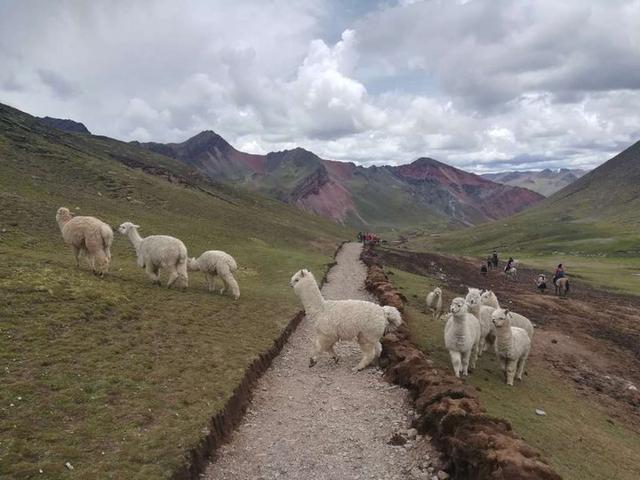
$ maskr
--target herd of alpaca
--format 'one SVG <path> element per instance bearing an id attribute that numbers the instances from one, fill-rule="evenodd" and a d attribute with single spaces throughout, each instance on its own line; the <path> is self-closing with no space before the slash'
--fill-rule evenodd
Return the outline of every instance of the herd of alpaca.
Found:
<path id="1" fill-rule="evenodd" d="M 492 347 L 501 365 L 507 385 L 513 386 L 515 379 L 522 380 L 527 358 L 529 354 L 534 331 L 532 323 L 524 316 L 500 307 L 495 292 L 469 288 L 466 297 L 458 297 L 453 299 L 445 319 L 444 336 L 445 346 L 449 352 L 454 373 L 457 377 L 466 376 L 475 368 L 477 360 L 485 351 Z M 438 287 L 427 295 L 426 308 L 434 311 L 434 319 L 438 318 L 442 310 L 442 290 Z"/>
<path id="2" fill-rule="evenodd" d="M 232 274 L 238 269 L 232 256 L 222 251 L 213 250 L 205 252 L 198 258 L 188 258 L 187 249 L 183 242 L 175 237 L 164 235 L 153 235 L 142 238 L 138 232 L 141 227 L 130 222 L 124 222 L 116 229 L 123 235 L 128 237 L 136 252 L 138 266 L 144 269 L 154 284 L 160 284 L 160 270 L 166 270 L 168 274 L 167 287 L 188 288 L 188 270 L 198 270 L 204 273 L 209 291 L 215 291 L 214 279 L 216 275 L 221 277 L 225 286 L 220 292 L 221 294 L 228 288 L 236 301 L 240 295 L 239 286 Z M 57 212 L 56 217 L 64 242 L 71 246 L 78 268 L 80 253 L 86 254 L 93 273 L 101 277 L 108 273 L 111 260 L 111 247 L 113 240 L 113 230 L 108 224 L 94 217 L 86 216 L 74 216 L 66 207 L 60 207 Z"/>
<path id="3" fill-rule="evenodd" d="M 312 273 L 307 270 L 300 270 L 291 278 L 290 285 L 301 300 L 307 316 L 315 325 L 316 332 L 310 366 L 315 365 L 323 352 L 328 352 L 336 362 L 339 361 L 333 346 L 337 341 L 356 339 L 363 353 L 362 359 L 353 371 L 359 371 L 367 367 L 380 356 L 382 349 L 380 341 L 384 334 L 402 324 L 401 314 L 396 308 L 359 300 L 325 300 Z M 219 276 L 224 284 L 221 294 L 228 290 L 237 301 L 240 295 L 239 286 L 233 274 L 238 268 L 235 259 L 226 252 L 215 250 L 206 251 L 198 257 L 189 258 L 185 244 L 175 237 L 164 235 L 154 235 L 143 237 L 139 234 L 140 226 L 128 221 L 121 224 L 116 230 L 128 238 L 135 250 L 138 266 L 144 269 L 154 284 L 160 284 L 160 271 L 165 270 L 168 274 L 167 287 L 188 287 L 188 271 L 200 271 L 204 273 L 207 286 L 210 291 L 215 291 L 215 277 Z M 71 246 L 78 266 L 80 253 L 87 255 L 92 271 L 99 276 L 104 276 L 108 271 L 111 259 L 110 249 L 113 239 L 113 230 L 108 224 L 94 217 L 73 216 L 67 208 L 61 207 L 56 216 L 64 241 Z"/>
<path id="4" fill-rule="evenodd" d="M 466 297 L 454 298 L 445 317 L 444 336 L 445 346 L 449 352 L 454 373 L 457 377 L 466 376 L 475 369 L 477 360 L 487 349 L 492 348 L 500 362 L 507 384 L 513 386 L 515 378 L 522 379 L 533 336 L 533 325 L 526 317 L 502 308 L 493 292 L 469 288 Z M 353 371 L 360 371 L 373 363 L 382 354 L 381 338 L 402 323 L 401 313 L 395 308 L 361 300 L 325 300 L 311 271 L 304 269 L 294 274 L 289 283 L 300 300 L 308 318 L 314 324 L 315 334 L 309 366 L 314 366 L 322 353 L 328 353 L 335 362 L 339 360 L 334 348 L 336 341 L 357 339 L 363 357 Z M 239 286 L 233 275 L 237 268 L 235 259 L 225 252 L 217 250 L 206 251 L 197 258 L 189 258 L 186 247 L 182 241 L 172 236 L 162 235 L 141 236 L 138 231 L 141 227 L 130 222 L 124 222 L 116 229 L 128 238 L 135 249 L 138 266 L 144 269 L 154 284 L 160 284 L 159 272 L 166 269 L 168 275 L 167 287 L 188 287 L 188 271 L 203 271 L 209 291 L 215 291 L 215 277 L 219 275 L 225 284 L 220 293 L 229 290 L 236 300 L 240 295 Z M 55 216 L 64 241 L 71 246 L 78 267 L 80 253 L 86 254 L 93 273 L 102 277 L 109 271 L 113 231 L 108 224 L 94 217 L 73 215 L 67 208 L 60 207 Z M 426 296 L 426 307 L 433 312 L 433 319 L 438 320 L 443 315 L 443 291 L 437 287 Z"/>

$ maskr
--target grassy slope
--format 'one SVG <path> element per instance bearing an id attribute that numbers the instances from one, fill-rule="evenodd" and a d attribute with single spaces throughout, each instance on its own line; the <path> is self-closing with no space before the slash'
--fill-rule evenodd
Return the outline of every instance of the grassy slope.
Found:
<path id="1" fill-rule="evenodd" d="M 127 168 L 109 157 L 109 152 L 148 164 L 160 164 L 185 174 L 189 171 L 171 161 L 112 140 L 62 133 L 36 126 L 29 117 L 3 108 L 0 112 L 0 292 L 0 474 L 1 478 L 35 478 L 41 468 L 47 478 L 168 478 L 197 441 L 211 416 L 221 409 L 249 363 L 272 342 L 300 306 L 286 285 L 291 274 L 302 266 L 321 272 L 339 240 L 352 233 L 330 223 L 268 199 L 207 185 L 203 186 L 220 198 Z M 85 267 L 75 270 L 70 250 L 63 244 L 54 218 L 56 209 L 63 204 L 83 214 L 96 215 L 113 225 L 129 219 L 141 225 L 141 234 L 169 233 L 182 239 L 193 255 L 212 248 L 230 251 L 243 269 L 237 274 L 242 294 L 239 302 L 204 291 L 202 275 L 193 273 L 188 291 L 172 291 L 150 285 L 143 271 L 136 267 L 133 249 L 127 240 L 116 233 L 111 276 L 101 281 Z M 64 463 L 69 461 L 76 469 L 67 472 Z"/>
<path id="2" fill-rule="evenodd" d="M 530 444 L 542 450 L 560 474 L 567 480 L 602 480 L 614 478 L 620 480 L 634 480 L 640 477 L 640 464 L 636 461 L 640 446 L 640 436 L 622 425 L 610 423 L 604 410 L 577 395 L 570 384 L 548 371 L 542 363 L 533 358 L 528 362 L 526 379 L 514 388 L 507 387 L 503 382 L 494 356 L 487 352 L 480 360 L 478 370 L 469 377 L 469 382 L 479 387 L 481 400 L 489 414 L 508 419 L 517 433 L 524 437 Z M 440 367 L 450 369 L 450 362 L 443 340 L 443 325 L 433 321 L 422 312 L 426 292 L 435 286 L 436 280 L 390 268 L 395 275 L 389 276 L 395 285 L 400 287 L 409 300 L 408 312 L 412 321 L 410 325 L 414 341 L 430 353 Z M 536 407 L 545 410 L 547 415 L 541 418 L 535 414 Z M 445 293 L 447 301 L 451 299 L 452 293 Z"/>

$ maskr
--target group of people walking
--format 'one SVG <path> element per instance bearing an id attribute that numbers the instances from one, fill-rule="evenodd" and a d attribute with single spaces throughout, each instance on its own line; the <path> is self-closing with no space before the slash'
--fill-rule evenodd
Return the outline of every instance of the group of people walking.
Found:
<path id="1" fill-rule="evenodd" d="M 359 232 L 357 236 L 358 243 L 359 242 L 365 244 L 378 244 L 380 243 L 380 239 L 376 234 L 367 232 Z"/>

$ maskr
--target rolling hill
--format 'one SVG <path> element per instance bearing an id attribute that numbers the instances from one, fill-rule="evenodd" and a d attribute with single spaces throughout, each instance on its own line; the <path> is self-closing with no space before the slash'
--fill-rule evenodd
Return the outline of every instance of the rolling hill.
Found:
<path id="1" fill-rule="evenodd" d="M 483 177 L 498 183 L 530 189 L 544 196 L 549 196 L 574 182 L 588 171 L 577 169 L 567 169 L 563 168 L 557 170 L 545 169 L 541 171 L 518 171 L 483 174 Z"/>
<path id="2" fill-rule="evenodd" d="M 0 470 L 2 478 L 73 478 L 170 479 L 188 462 L 190 450 L 200 444 L 213 416 L 221 411 L 243 377 L 246 368 L 268 349 L 301 307 L 288 285 L 291 274 L 304 266 L 321 276 L 338 243 L 356 233 L 320 217 L 311 215 L 278 201 L 215 183 L 182 163 L 117 140 L 48 127 L 36 118 L 0 104 L 0 361 L 3 366 L 0 372 Z M 114 226 L 128 220 L 141 225 L 141 235 L 170 234 L 182 239 L 193 256 L 209 249 L 223 249 L 234 256 L 239 266 L 240 301 L 206 291 L 202 274 L 190 273 L 190 288 L 180 292 L 153 285 L 136 263 L 134 250 L 128 240 L 115 231 L 111 271 L 103 280 L 92 275 L 84 262 L 76 269 L 71 251 L 63 242 L 55 220 L 56 209 L 65 205 L 77 213 L 96 216 Z"/>
<path id="3" fill-rule="evenodd" d="M 205 131 L 181 143 L 165 144 L 152 143 L 138 144 L 154 152 L 177 159 L 217 181 L 245 187 L 298 206 L 303 209 L 358 228 L 402 228 L 420 226 L 431 228 L 459 227 L 477 224 L 517 213 L 539 202 L 543 197 L 527 189 L 502 185 L 429 158 L 421 158 L 408 165 L 363 167 L 350 163 L 325 160 L 302 148 L 260 155 L 249 154 L 237 150 L 215 132 Z"/>
<path id="4" fill-rule="evenodd" d="M 639 141 L 606 162 L 529 210 L 509 218 L 467 230 L 464 236 L 443 235 L 437 243 L 440 249 L 473 253 L 484 253 L 497 246 L 503 246 L 512 250 L 540 254 L 559 252 L 566 254 L 587 255 L 638 256 L 640 251 L 640 143 Z"/>

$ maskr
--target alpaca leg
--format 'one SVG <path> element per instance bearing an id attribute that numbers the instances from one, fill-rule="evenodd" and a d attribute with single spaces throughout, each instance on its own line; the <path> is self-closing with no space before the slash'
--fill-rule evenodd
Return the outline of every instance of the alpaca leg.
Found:
<path id="1" fill-rule="evenodd" d="M 506 372 L 506 379 L 507 385 L 512 386 L 514 385 L 514 379 L 516 371 L 517 366 L 517 362 L 511 359 L 507 361 Z"/>
<path id="2" fill-rule="evenodd" d="M 208 291 L 213 292 L 215 289 L 215 274 L 212 274 L 208 272 L 204 273 Z"/>
<path id="3" fill-rule="evenodd" d="M 376 348 L 375 343 L 368 342 L 366 343 L 361 343 L 360 346 L 363 353 L 363 356 L 360 362 L 353 370 L 354 372 L 360 371 L 367 367 L 376 357 Z"/>
<path id="4" fill-rule="evenodd" d="M 476 343 L 472 348 L 469 357 L 470 358 L 469 363 L 471 370 L 472 371 L 476 369 L 476 366 L 479 355 L 479 343 Z"/>
<path id="5" fill-rule="evenodd" d="M 521 357 L 518 363 L 517 373 L 516 374 L 516 378 L 521 381 L 524 373 L 527 357 L 528 359 L 528 351 L 526 354 Z"/>
<path id="6" fill-rule="evenodd" d="M 152 281 L 153 284 L 160 284 L 160 282 L 158 274 L 158 268 L 152 265 L 150 261 L 145 264 L 145 270 L 148 276 Z"/>
<path id="7" fill-rule="evenodd" d="M 326 337 L 319 335 L 317 335 L 314 340 L 313 351 L 309 361 L 309 368 L 315 366 L 318 361 L 320 354 L 326 349 L 325 344 L 329 342 L 326 341 Z"/>
<path id="8" fill-rule="evenodd" d="M 486 351 L 486 346 L 485 341 L 486 341 L 484 336 L 481 336 L 479 343 L 479 345 L 477 351 L 477 357 L 481 357 L 484 351 Z"/>
<path id="9" fill-rule="evenodd" d="M 169 275 L 167 283 L 167 288 L 171 288 L 176 281 L 179 277 L 179 275 L 177 271 L 174 267 L 169 267 Z"/>
<path id="10" fill-rule="evenodd" d="M 80 267 L 79 263 L 80 249 L 74 245 L 72 245 L 72 249 L 76 263 L 76 268 L 78 268 Z"/>
<path id="11" fill-rule="evenodd" d="M 235 300 L 239 298 L 240 294 L 239 287 L 235 279 L 232 274 L 229 272 L 222 275 L 222 278 L 225 285 L 225 289 L 221 291 L 222 294 L 227 287 L 230 290 Z"/>
<path id="12" fill-rule="evenodd" d="M 375 345 L 376 358 L 379 358 L 382 352 L 382 346 L 380 342 L 378 340 Z"/>
<path id="13" fill-rule="evenodd" d="M 469 366 L 472 353 L 471 351 L 461 352 L 461 361 L 462 375 L 464 376 L 468 376 L 469 372 Z"/>
<path id="14" fill-rule="evenodd" d="M 103 277 L 105 273 L 107 273 L 109 266 L 109 260 L 106 253 L 102 250 L 92 255 L 94 267 L 94 271 L 98 276 Z"/>
<path id="15" fill-rule="evenodd" d="M 450 351 L 450 356 L 454 373 L 455 376 L 459 378 L 461 373 L 462 367 L 461 355 L 460 352 L 454 351 Z"/>

